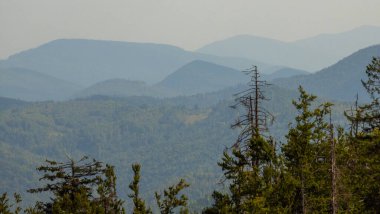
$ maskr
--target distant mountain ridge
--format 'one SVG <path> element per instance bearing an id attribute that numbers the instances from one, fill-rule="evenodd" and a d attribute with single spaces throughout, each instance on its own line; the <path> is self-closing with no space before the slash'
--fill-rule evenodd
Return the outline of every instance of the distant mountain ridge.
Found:
<path id="1" fill-rule="evenodd" d="M 223 56 L 234 56 L 255 59 L 264 62 L 271 62 L 271 64 L 281 65 L 309 71 L 316 71 L 326 67 L 354 52 L 365 47 L 372 45 L 380 44 L 380 27 L 372 26 L 363 26 L 346 32 L 334 34 L 325 34 L 305 39 L 292 42 L 287 42 L 254 36 L 246 35 L 237 36 L 206 45 L 198 50 L 198 52 Z"/>
<path id="2" fill-rule="evenodd" d="M 39 72 L 23 68 L 0 68 L 0 96 L 31 101 L 54 100 L 61 100 L 69 98 L 72 94 L 80 89 L 80 87 L 76 85 Z"/>
<path id="3" fill-rule="evenodd" d="M 303 70 L 291 68 L 286 67 L 280 68 L 274 72 L 270 74 L 262 76 L 267 80 L 272 80 L 280 78 L 284 78 L 296 76 L 301 75 L 306 75 L 311 74 L 308 72 Z"/>
<path id="4" fill-rule="evenodd" d="M 199 60 L 195 60 L 187 64 L 180 68 L 176 71 L 165 78 L 164 80 L 157 84 L 157 86 L 175 91 L 185 95 L 190 95 L 200 93 L 211 92 L 221 90 L 225 88 L 233 86 L 247 82 L 247 77 L 241 72 L 237 70 L 227 67 L 204 61 Z"/>
<path id="5" fill-rule="evenodd" d="M 80 91 L 75 94 L 74 97 L 90 97 L 96 95 L 100 95 L 116 97 L 141 96 L 162 97 L 169 97 L 177 95 L 177 93 L 158 87 L 148 85 L 144 82 L 140 81 L 134 81 L 122 79 L 111 79 L 99 82 Z"/>
<path id="6" fill-rule="evenodd" d="M 200 60 L 194 60 L 175 71 L 160 82 L 154 85 L 149 85 L 141 81 L 134 81 L 122 79 L 111 79 L 99 82 L 84 89 L 74 95 L 74 97 L 90 97 L 96 95 L 101 95 L 115 97 L 142 96 L 161 97 L 187 96 L 192 95 L 209 93 L 227 89 L 231 87 L 235 87 L 242 84 L 246 84 L 249 80 L 249 77 L 242 72 L 235 69 L 209 62 Z M 307 72 L 289 68 L 283 68 L 271 74 L 262 74 L 261 77 L 266 80 L 270 80 L 281 77 L 286 77 L 303 74 L 307 74 Z"/>
<path id="7" fill-rule="evenodd" d="M 373 56 L 380 56 L 380 44 L 362 49 L 343 59 L 331 66 L 321 70 L 313 74 L 307 75 L 296 76 L 288 78 L 277 79 L 272 82 L 278 86 L 290 89 L 295 89 L 301 84 L 307 91 L 317 95 L 336 100 L 347 101 L 354 101 L 356 94 L 358 94 L 361 101 L 368 101 L 368 95 L 362 85 L 360 79 L 366 80 L 365 70 L 367 65 L 371 62 Z"/>
<path id="8" fill-rule="evenodd" d="M 236 45 L 234 39 L 225 40 L 231 45 L 231 50 L 218 50 L 218 55 L 226 53 L 233 57 L 220 57 L 212 55 L 187 51 L 174 46 L 158 44 L 76 39 L 64 39 L 52 41 L 41 46 L 12 56 L 5 60 L 0 60 L 0 71 L 4 71 L 0 82 L 1 96 L 31 101 L 42 100 L 59 100 L 96 95 L 117 96 L 144 96 L 167 97 L 212 92 L 247 82 L 248 78 L 239 72 L 257 64 L 263 79 L 277 82 L 285 87 L 294 89 L 293 83 L 297 84 L 308 72 L 304 70 L 285 65 L 294 61 L 313 66 L 331 55 L 342 54 L 355 46 L 374 41 L 380 38 L 376 36 L 380 28 L 367 26 L 343 33 L 330 35 L 323 35 L 290 43 L 264 38 L 248 36 L 237 36 L 238 40 L 245 41 Z M 322 76 L 318 76 L 320 83 L 309 82 L 311 90 L 335 98 L 339 95 L 328 92 L 329 88 L 322 85 L 333 79 L 340 84 L 340 80 L 332 76 L 324 81 Z M 285 66 L 268 64 L 244 58 L 249 57 L 254 58 L 256 55 L 263 58 L 271 59 L 274 64 L 284 62 Z M 354 43 L 345 47 L 348 42 L 353 40 L 355 35 L 360 38 L 365 38 L 369 40 Z M 342 91 L 340 100 L 348 100 L 347 96 L 352 96 L 353 91 L 352 86 L 343 97 Z M 363 69 L 363 60 L 353 67 L 357 69 Z M 336 47 L 342 47 L 342 51 L 325 51 Z M 360 77 L 345 75 L 342 79 L 349 78 L 355 79 Z M 284 80 L 277 80 L 290 76 L 300 76 Z M 236 57 L 235 53 L 243 53 L 243 57 Z M 356 62 L 354 58 L 350 59 L 352 64 Z M 357 89 L 362 94 L 358 86 L 353 84 Z M 12 81 L 5 80 L 12 77 Z M 284 83 L 291 80 L 295 82 Z M 342 68 L 349 70 L 353 68 Z M 360 36 L 364 34 L 368 37 Z"/>
<path id="9" fill-rule="evenodd" d="M 254 60 L 232 57 L 219 57 L 205 54 L 189 52 L 174 46 L 158 44 L 108 41 L 77 39 L 60 39 L 45 44 L 36 48 L 28 50 L 12 56 L 2 62 L 0 67 L 21 67 L 38 71 L 42 73 L 86 87 L 101 81 L 117 78 L 144 81 L 150 84 L 159 82 L 172 72 L 185 64 L 197 59 L 208 61 L 219 64 L 239 69 L 243 69 L 254 64 L 262 66 L 264 70 L 272 66 Z"/>

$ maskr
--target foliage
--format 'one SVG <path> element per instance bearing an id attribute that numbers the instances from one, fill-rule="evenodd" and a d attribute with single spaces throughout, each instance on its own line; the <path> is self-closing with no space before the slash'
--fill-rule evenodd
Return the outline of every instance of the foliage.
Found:
<path id="1" fill-rule="evenodd" d="M 115 184 L 116 178 L 113 171 L 113 167 L 109 166 L 104 167 L 101 162 L 95 160 L 89 161 L 86 156 L 77 161 L 70 158 L 68 162 L 59 162 L 47 160 L 46 159 L 47 165 L 42 165 L 36 169 L 45 173 L 40 180 L 46 180 L 47 182 L 43 187 L 27 190 L 31 193 L 49 192 L 53 194 L 50 202 L 37 202 L 36 209 L 47 213 L 120 213 L 124 213 L 124 210 L 122 206 L 123 202 L 116 197 L 116 188 Z M 98 198 L 94 196 L 93 189 L 97 187 Z"/>
<path id="2" fill-rule="evenodd" d="M 362 130 L 369 132 L 376 128 L 380 126 L 380 85 L 380 57 L 373 57 L 372 62 L 366 68 L 367 80 L 365 81 L 362 80 L 362 84 L 367 91 L 371 98 L 371 103 L 367 104 L 361 106 L 357 109 L 355 117 L 347 117 L 352 121 L 356 121 L 362 124 Z"/>
<path id="3" fill-rule="evenodd" d="M 148 208 L 146 208 L 145 201 L 140 198 L 139 191 L 140 171 L 141 166 L 138 164 L 133 164 L 132 167 L 134 174 L 133 181 L 130 183 L 129 188 L 134 192 L 128 196 L 133 199 L 134 206 L 133 211 L 134 214 L 145 214 L 152 213 L 152 211 Z"/>
<path id="4" fill-rule="evenodd" d="M 15 193 L 14 192 L 13 198 L 14 196 L 14 204 L 11 204 L 8 197 L 7 193 L 3 193 L 0 197 L 0 213 L 5 214 L 16 214 L 20 213 L 22 209 L 18 206 L 21 201 L 21 197 L 19 194 Z M 13 212 L 12 209 L 11 211 L 12 207 L 14 207 Z"/>
<path id="5" fill-rule="evenodd" d="M 177 196 L 181 190 L 185 189 L 186 188 L 190 186 L 184 181 L 186 180 L 181 179 L 178 184 L 171 186 L 167 189 L 164 190 L 164 194 L 162 199 L 162 195 L 157 192 L 155 192 L 155 196 L 157 204 L 160 210 L 161 214 L 172 214 L 177 207 L 181 207 L 180 213 L 184 213 L 182 214 L 188 213 L 187 206 L 186 208 L 188 199 L 185 195 Z"/>
<path id="6" fill-rule="evenodd" d="M 266 138 L 261 134 L 267 130 L 267 121 L 269 116 L 271 116 L 263 106 L 265 99 L 263 88 L 267 86 L 265 82 L 259 79 L 259 74 L 255 66 L 246 72 L 251 75 L 251 80 L 248 84 L 250 88 L 240 93 L 236 99 L 237 103 L 234 107 L 240 107 L 245 111 L 232 126 L 233 128 L 237 127 L 241 129 L 235 144 L 233 146 L 231 151 L 225 151 L 222 160 L 218 164 L 222 169 L 224 173 L 225 179 L 229 181 L 229 188 L 230 194 L 225 194 L 218 192 L 214 192 L 213 196 L 215 201 L 213 206 L 204 210 L 205 213 L 220 212 L 225 212 L 240 213 L 251 212 L 264 213 L 270 211 L 265 195 L 267 195 L 273 184 L 274 169 L 273 164 L 276 160 L 275 144 L 272 138 Z"/>
<path id="7" fill-rule="evenodd" d="M 156 99 L 144 97 L 115 98 L 97 97 L 60 102 L 24 103 L 16 107 L 10 106 L 0 112 L 0 174 L 2 178 L 0 182 L 1 192 L 18 192 L 22 195 L 24 207 L 37 201 L 49 201 L 48 194 L 28 194 L 24 191 L 38 186 L 39 174 L 33 169 L 45 159 L 65 160 L 65 152 L 77 158 L 87 155 L 114 165 L 117 178 L 118 193 L 121 198 L 127 199 L 129 179 L 133 173 L 129 163 L 138 162 L 143 165 L 140 194 L 146 201 L 146 205 L 154 209 L 155 199 L 153 193 L 176 182 L 180 178 L 184 178 L 192 185 L 187 190 L 189 208 L 198 211 L 212 203 L 211 193 L 216 190 L 226 193 L 218 187 L 222 172 L 216 163 L 220 160 L 224 147 L 229 146 L 228 142 L 235 142 L 237 131 L 229 129 L 231 121 L 238 117 L 238 113 L 229 107 L 234 103 L 230 96 L 242 87 L 217 93 L 169 99 Z M 296 93 L 281 89 L 275 86 L 269 86 L 264 93 L 272 100 L 263 103 L 263 106 L 277 118 L 269 130 L 276 142 L 283 139 L 288 129 L 287 125 L 297 112 L 292 108 L 290 100 L 297 97 Z M 279 201 L 281 194 L 273 189 L 289 186 L 277 176 L 290 177 L 282 172 L 281 158 L 277 157 L 265 171 L 273 174 L 272 190 L 266 193 L 267 203 L 271 207 Z M 338 123 L 343 123 L 341 112 L 348 108 L 348 104 L 336 103 L 333 118 Z M 190 123 L 186 121 L 193 115 L 202 115 L 202 119 Z M 259 198 L 255 203 L 263 202 Z"/>
<path id="8" fill-rule="evenodd" d="M 329 154 L 328 145 L 328 125 L 325 121 L 325 116 L 330 113 L 331 103 L 325 103 L 314 109 L 310 109 L 312 103 L 316 98 L 316 96 L 310 95 L 305 92 L 302 87 L 299 87 L 300 97 L 298 102 L 294 101 L 293 104 L 299 112 L 295 119 L 296 123 L 294 127 L 290 128 L 289 132 L 287 136 L 288 143 L 283 146 L 283 152 L 285 159 L 285 165 L 288 173 L 292 176 L 293 182 L 295 182 L 295 189 L 291 200 L 293 203 L 288 205 L 292 211 L 301 213 L 321 211 L 326 212 L 329 208 L 329 204 L 325 202 L 328 201 L 330 194 L 329 190 L 330 182 L 324 178 L 329 177 L 328 166 L 328 158 Z"/>

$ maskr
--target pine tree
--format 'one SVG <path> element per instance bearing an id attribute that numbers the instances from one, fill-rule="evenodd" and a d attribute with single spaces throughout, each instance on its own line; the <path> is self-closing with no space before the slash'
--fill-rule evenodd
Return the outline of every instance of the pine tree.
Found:
<path id="1" fill-rule="evenodd" d="M 363 105 L 359 107 L 360 111 L 357 111 L 358 115 L 357 114 L 355 118 L 351 118 L 351 121 L 358 121 L 362 123 L 363 131 L 369 132 L 376 128 L 380 127 L 380 69 L 380 57 L 373 57 L 372 62 L 366 68 L 367 80 L 365 81 L 362 80 L 362 83 L 365 89 L 366 89 L 372 100 L 371 104 Z"/>
<path id="2" fill-rule="evenodd" d="M 178 184 L 171 186 L 167 189 L 164 190 L 164 192 L 163 196 L 157 192 L 155 192 L 155 198 L 161 214 L 172 214 L 177 207 L 180 207 L 180 213 L 184 213 L 182 214 L 188 213 L 187 204 L 188 199 L 186 195 L 182 195 L 178 197 L 179 192 L 188 187 L 190 186 L 184 181 L 186 180 L 181 179 Z"/>
<path id="3" fill-rule="evenodd" d="M 330 197 L 330 192 L 328 187 L 331 187 L 330 182 L 327 178 L 329 177 L 329 165 L 328 160 L 329 154 L 328 125 L 325 121 L 325 117 L 330 111 L 331 103 L 325 103 L 314 109 L 310 109 L 313 101 L 315 101 L 316 96 L 310 95 L 305 92 L 302 87 L 299 87 L 300 97 L 298 101 L 292 101 L 299 113 L 295 118 L 296 122 L 295 126 L 290 129 L 286 137 L 288 142 L 283 147 L 283 152 L 285 159 L 285 165 L 289 174 L 293 177 L 292 182 L 295 187 L 292 197 L 293 204 L 290 204 L 292 212 L 298 213 L 315 212 L 326 212 L 330 209 L 328 201 Z"/>
<path id="4" fill-rule="evenodd" d="M 12 204 L 11 205 L 10 200 L 7 193 L 3 193 L 0 197 L 0 213 L 3 214 L 19 214 L 21 211 L 22 210 L 20 206 L 18 205 L 22 202 L 20 194 L 14 193 L 13 198 L 14 196 L 14 203 Z M 13 212 L 12 210 L 13 207 Z"/>
<path id="5" fill-rule="evenodd" d="M 276 161 L 275 142 L 269 137 L 262 136 L 267 132 L 267 122 L 271 120 L 271 114 L 265 110 L 262 105 L 266 99 L 263 90 L 267 85 L 265 81 L 261 81 L 259 73 L 255 65 L 250 69 L 245 71 L 251 78 L 248 84 L 249 88 L 237 94 L 236 103 L 232 108 L 243 109 L 244 113 L 237 120 L 232 126 L 232 128 L 240 128 L 240 132 L 236 140 L 231 149 L 228 149 L 224 152 L 222 160 L 218 165 L 222 168 L 226 179 L 229 183 L 230 194 L 218 192 L 214 192 L 213 196 L 215 201 L 213 206 L 204 210 L 204 213 L 252 213 L 269 212 L 268 202 L 266 197 L 272 189 L 274 170 L 274 166 Z"/>
<path id="6" fill-rule="evenodd" d="M 110 214 L 116 214 L 123 213 L 125 212 L 123 206 L 124 202 L 117 197 L 116 186 L 116 176 L 114 171 L 114 167 L 109 165 L 106 165 L 104 172 L 105 179 L 102 179 L 99 185 L 98 186 L 97 193 L 98 191 L 99 196 L 98 200 L 101 205 L 101 210 L 103 213 Z"/>
<path id="7" fill-rule="evenodd" d="M 380 57 L 374 57 L 371 62 L 366 68 L 367 80 L 362 82 L 365 88 L 372 99 L 371 103 L 362 105 L 357 105 L 350 111 L 344 113 L 356 131 L 351 131 L 347 137 L 346 148 L 349 152 L 346 152 L 342 159 L 346 167 L 342 169 L 344 176 L 345 192 L 350 203 L 346 205 L 346 209 L 355 212 L 362 212 L 377 213 L 380 208 L 380 120 L 380 105 L 379 101 L 380 97 Z"/>
<path id="8" fill-rule="evenodd" d="M 71 159 L 67 162 L 59 162 L 46 160 L 47 164 L 37 168 L 37 170 L 45 173 L 40 180 L 44 180 L 48 183 L 43 187 L 27 190 L 31 193 L 51 192 L 53 195 L 50 202 L 43 203 L 38 201 L 34 208 L 29 208 L 28 213 L 114 213 L 124 213 L 121 200 L 117 199 L 115 183 L 116 179 L 113 171 L 113 167 L 109 166 L 105 168 L 102 163 L 94 159 L 90 161 L 86 156 L 78 161 Z M 100 198 L 96 198 L 93 191 L 94 189 L 98 190 L 97 194 L 100 195 Z"/>
<path id="9" fill-rule="evenodd" d="M 136 214 L 148 214 L 153 212 L 149 209 L 151 208 L 146 208 L 146 206 L 144 200 L 140 198 L 139 191 L 140 173 L 141 165 L 136 163 L 132 165 L 133 173 L 134 171 L 134 176 L 133 181 L 130 183 L 129 188 L 134 192 L 131 194 L 129 194 L 129 197 L 132 198 L 134 204 L 133 213 Z"/>

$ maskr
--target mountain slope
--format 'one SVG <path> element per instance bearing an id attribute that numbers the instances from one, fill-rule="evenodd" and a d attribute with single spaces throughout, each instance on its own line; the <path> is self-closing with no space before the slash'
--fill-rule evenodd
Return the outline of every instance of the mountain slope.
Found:
<path id="1" fill-rule="evenodd" d="M 130 42 L 102 41 L 78 39 L 62 39 L 53 41 L 36 48 L 25 51 L 10 57 L 2 63 L 2 66 L 15 67 L 22 67 L 38 71 L 57 78 L 66 80 L 86 87 L 101 81 L 109 79 L 118 78 L 143 81 L 150 84 L 158 82 L 175 70 L 187 63 L 197 59 L 200 59 L 240 69 L 243 69 L 254 64 L 259 64 L 264 67 L 269 67 L 268 65 L 252 60 L 237 58 L 231 58 L 219 57 L 203 54 L 190 52 L 173 46 L 157 44 L 134 43 Z"/>
<path id="2" fill-rule="evenodd" d="M 203 93 L 209 92 L 216 91 L 243 83 L 247 81 L 247 77 L 242 72 L 228 67 L 222 66 L 216 64 L 198 60 L 189 63 L 178 69 L 178 70 L 171 74 L 158 84 L 157 86 L 171 90 L 181 94 L 190 95 L 190 94 Z"/>
<path id="3" fill-rule="evenodd" d="M 310 74 L 309 72 L 302 70 L 292 68 L 284 67 L 285 68 L 281 68 L 270 74 L 264 76 L 266 80 L 271 80 L 279 78 L 284 78 L 301 75 L 306 75 Z"/>
<path id="4" fill-rule="evenodd" d="M 319 67 L 328 56 L 328 54 L 323 54 L 320 52 L 295 46 L 293 44 L 275 40 L 260 37 L 245 35 L 240 35 L 220 41 L 212 43 L 201 48 L 198 51 L 202 53 L 211 54 L 222 56 L 233 56 L 254 59 L 268 63 L 270 62 L 276 65 L 281 65 L 307 70 L 313 70 Z"/>
<path id="5" fill-rule="evenodd" d="M 102 97 L 96 97 L 59 102 L 43 102 L 33 103 L 17 108 L 0 111 L 0 187 L 3 192 L 11 192 L 16 191 L 22 194 L 24 200 L 29 202 L 37 195 L 25 193 L 26 189 L 40 186 L 38 179 L 41 175 L 34 169 L 46 159 L 63 161 L 69 156 L 76 159 L 83 155 L 87 155 L 115 166 L 118 179 L 118 191 L 123 199 L 127 199 L 128 187 L 132 174 L 130 167 L 132 163 L 138 162 L 142 164 L 141 194 L 150 204 L 154 204 L 153 191 L 160 191 L 165 187 L 177 182 L 180 177 L 186 179 L 191 185 L 187 191 L 191 202 L 198 201 L 202 204 L 207 204 L 213 190 L 217 188 L 222 172 L 217 164 L 226 146 L 232 145 L 237 136 L 237 130 L 230 129 L 230 125 L 237 118 L 238 112 L 230 107 L 234 102 L 232 94 L 245 89 L 245 86 L 228 91 L 219 92 L 194 96 L 165 99 L 157 99 L 145 97 L 112 98 Z M 297 93 L 273 86 L 265 90 L 270 101 L 264 103 L 265 107 L 276 117 L 274 123 L 271 127 L 271 134 L 278 140 L 282 139 L 288 128 L 288 124 L 292 121 L 296 112 L 290 101 L 297 97 Z M 227 100 L 220 100 L 220 97 L 225 97 L 230 94 Z M 340 114 L 342 111 L 333 111 Z M 334 121 L 338 118 L 333 117 Z"/>
<path id="6" fill-rule="evenodd" d="M 60 100 L 65 99 L 72 95 L 75 92 L 81 88 L 74 84 L 43 74 L 39 72 L 27 69 L 21 68 L 0 68 L 0 96 L 30 101 L 43 100 Z"/>
<path id="7" fill-rule="evenodd" d="M 273 81 L 276 85 L 290 89 L 296 89 L 300 84 L 309 92 L 314 93 L 317 95 L 336 100 L 353 101 L 357 93 L 361 99 L 361 101 L 368 101 L 368 96 L 362 85 L 360 80 L 366 78 L 365 71 L 367 66 L 371 61 L 373 56 L 380 56 L 380 45 L 376 45 L 374 46 L 368 47 L 358 51 L 329 67 L 315 73 L 314 74 L 298 76 L 288 78 L 278 79 Z"/>
<path id="8" fill-rule="evenodd" d="M 21 100 L 14 99 L 2 97 L 0 97 L 0 111 L 10 108 L 14 108 L 21 107 L 27 104 L 28 103 Z"/>
<path id="9" fill-rule="evenodd" d="M 352 30 L 340 33 L 334 34 L 324 34 L 309 38 L 300 40 L 294 42 L 294 44 L 301 47 L 310 49 L 323 51 L 324 53 L 328 53 L 334 56 L 336 60 L 334 60 L 335 62 L 348 55 L 359 50 L 372 45 L 380 44 L 380 27 L 372 26 L 362 26 Z"/>
<path id="10" fill-rule="evenodd" d="M 281 65 L 309 71 L 316 71 L 326 67 L 336 62 L 346 56 L 362 48 L 372 45 L 380 44 L 380 27 L 368 26 L 364 26 L 346 32 L 335 34 L 327 34 L 293 42 L 284 42 L 260 37 L 245 35 L 237 36 L 209 44 L 197 50 L 202 53 L 212 54 L 222 56 L 232 56 L 249 58 L 277 65 Z"/>
<path id="11" fill-rule="evenodd" d="M 149 96 L 156 97 L 171 96 L 175 94 L 174 91 L 172 94 L 169 90 L 165 90 L 158 87 L 154 87 L 146 85 L 143 81 L 133 81 L 122 79 L 111 79 L 109 80 L 103 81 L 95 84 L 75 94 L 75 97 L 87 97 L 96 95 L 113 96 L 117 97 L 138 96 Z"/>

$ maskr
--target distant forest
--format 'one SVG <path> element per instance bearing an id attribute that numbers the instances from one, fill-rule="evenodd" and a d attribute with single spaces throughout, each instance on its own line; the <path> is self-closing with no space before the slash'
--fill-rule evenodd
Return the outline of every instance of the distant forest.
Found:
<path id="1" fill-rule="evenodd" d="M 17 191 L 9 190 L 0 196 L 0 213 L 165 213 L 370 213 L 379 213 L 380 206 L 380 58 L 375 56 L 365 70 L 367 79 L 361 82 L 370 98 L 368 103 L 355 102 L 349 109 L 342 111 L 344 104 L 336 104 L 319 100 L 300 86 L 298 98 L 293 99 L 292 123 L 282 131 L 270 127 L 277 114 L 287 106 L 280 103 L 268 106 L 266 97 L 276 88 L 268 89 L 267 83 L 261 79 L 256 66 L 248 71 L 250 79 L 249 88 L 238 92 L 233 103 L 213 103 L 188 101 L 188 106 L 178 107 L 176 99 L 161 101 L 157 99 L 136 97 L 120 102 L 108 97 L 95 97 L 60 103 L 44 102 L 31 104 L 8 100 L 8 105 L 1 106 L 0 138 L 19 146 L 14 148 L 0 143 L 2 156 L 1 162 L 15 174 L 5 175 L 9 182 L 0 184 L 12 186 L 10 177 L 32 171 L 34 162 L 24 163 L 24 168 L 19 168 L 20 158 L 10 159 L 10 154 L 16 152 L 33 160 L 35 155 L 47 155 L 60 158 L 66 161 L 47 160 L 37 168 L 38 174 L 30 174 L 27 179 L 35 179 L 36 183 L 28 183 L 28 192 L 34 195 L 48 194 L 35 204 L 22 205 L 23 198 Z M 132 172 L 127 191 L 128 200 L 118 196 L 116 167 L 102 162 L 112 159 L 126 169 L 131 164 Z M 176 164 L 180 174 L 188 176 L 181 178 L 177 177 L 159 184 L 144 182 L 143 170 L 146 164 L 151 171 L 145 174 L 152 180 L 161 181 L 165 173 L 172 173 L 171 164 Z M 194 180 L 212 178 L 204 174 L 214 174 L 214 179 L 199 183 L 198 190 L 212 189 L 212 196 L 207 200 L 192 201 L 191 197 L 205 193 L 190 192 Z M 133 154 L 121 152 L 132 147 L 137 151 L 150 153 L 150 161 L 142 159 L 142 163 L 120 162 L 133 159 Z M 220 159 L 215 161 L 219 165 L 221 172 L 209 170 L 204 163 L 213 158 L 207 153 L 225 149 Z M 105 160 L 100 161 L 87 157 L 75 158 L 66 153 L 69 148 L 73 151 L 87 151 Z M 341 111 L 348 122 L 348 127 L 342 127 L 334 115 L 334 111 Z M 154 164 L 165 165 L 167 172 L 154 171 Z M 231 131 L 223 121 L 234 119 Z M 123 144 L 125 137 L 133 139 L 134 144 L 129 145 Z M 158 153 L 165 153 L 167 158 L 162 160 L 156 159 Z M 159 141 L 148 134 L 153 132 L 161 137 Z M 230 145 L 220 145 L 221 135 L 224 142 L 229 141 Z M 175 137 L 169 130 L 180 129 Z M 203 129 L 193 129 L 194 124 L 201 125 Z M 35 153 L 25 152 L 20 148 L 27 148 Z M 87 115 L 85 122 L 78 115 Z M 214 183 L 219 181 L 223 184 L 222 188 Z M 79 152 L 71 155 L 78 157 L 83 154 Z M 291 97 L 291 92 L 282 91 L 289 94 L 284 99 Z M 203 139 L 214 142 L 208 145 Z M 111 144 L 108 139 L 118 139 Z M 124 154 L 128 156 L 115 161 Z M 278 139 L 284 139 L 285 143 L 281 143 Z M 158 185 L 161 190 L 155 190 Z M 165 106 L 158 103 L 165 102 Z M 201 154 L 190 153 L 196 151 Z M 278 96 L 275 101 L 281 100 Z"/>

